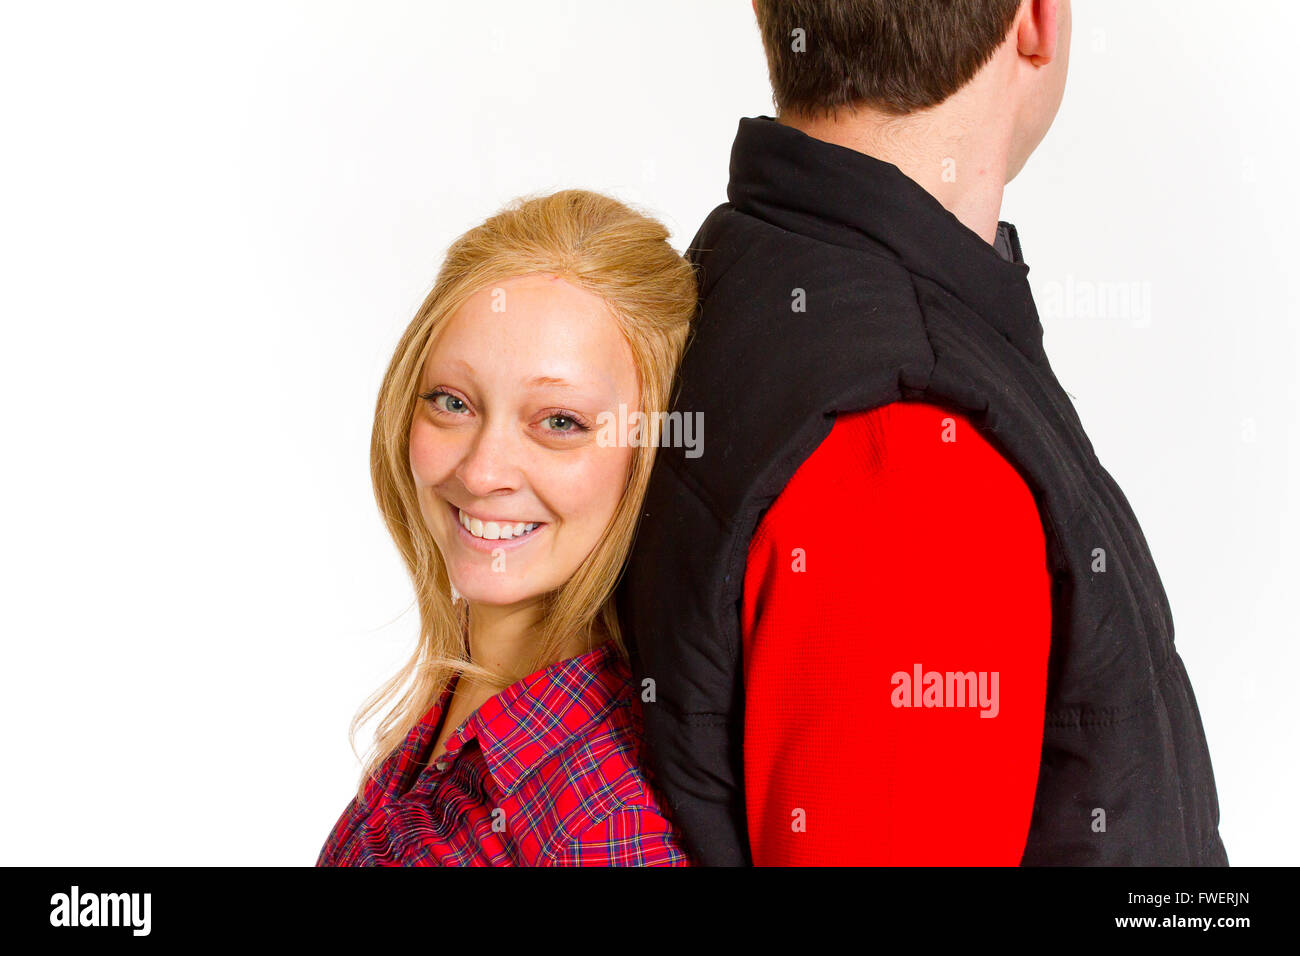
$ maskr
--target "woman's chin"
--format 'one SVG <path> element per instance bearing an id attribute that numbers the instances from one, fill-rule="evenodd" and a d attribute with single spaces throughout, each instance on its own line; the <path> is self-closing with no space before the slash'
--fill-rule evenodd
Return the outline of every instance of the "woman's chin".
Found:
<path id="1" fill-rule="evenodd" d="M 453 576 L 453 581 L 460 596 L 471 604 L 482 606 L 508 606 L 518 604 L 539 596 L 540 594 L 516 581 L 486 581 L 478 580 L 476 575 Z"/>

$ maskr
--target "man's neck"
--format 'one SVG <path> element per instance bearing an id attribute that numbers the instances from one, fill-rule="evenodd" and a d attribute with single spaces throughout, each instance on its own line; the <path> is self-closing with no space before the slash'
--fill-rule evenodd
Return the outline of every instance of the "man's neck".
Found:
<path id="1" fill-rule="evenodd" d="M 868 108 L 842 112 L 833 118 L 783 112 L 777 121 L 818 139 L 849 148 L 894 165 L 929 192 L 961 222 L 990 244 L 995 242 L 1004 188 L 1007 180 L 1010 131 L 1005 122 L 1001 128 L 971 118 L 998 114 L 974 110 L 982 91 L 962 90 L 936 108 L 897 118 Z"/>

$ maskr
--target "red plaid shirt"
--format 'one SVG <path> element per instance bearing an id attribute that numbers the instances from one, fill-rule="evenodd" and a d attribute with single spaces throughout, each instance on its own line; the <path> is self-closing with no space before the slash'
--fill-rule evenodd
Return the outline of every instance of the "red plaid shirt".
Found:
<path id="1" fill-rule="evenodd" d="M 629 669 L 610 641 L 584 654 L 553 664 L 516 683 L 484 703 L 446 742 L 446 752 L 427 766 L 455 680 L 383 766 L 376 780 L 367 781 L 363 799 L 350 801 L 319 854 L 316 866 L 396 865 L 691 865 L 682 842 L 639 767 L 638 754 L 642 740 L 640 702 L 633 690 Z"/>

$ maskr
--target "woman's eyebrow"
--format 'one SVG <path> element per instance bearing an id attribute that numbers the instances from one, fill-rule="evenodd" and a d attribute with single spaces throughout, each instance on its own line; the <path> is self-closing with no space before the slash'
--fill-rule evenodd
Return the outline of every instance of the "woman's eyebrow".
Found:
<path id="1" fill-rule="evenodd" d="M 559 377 L 543 375 L 538 375 L 525 380 L 524 385 L 530 388 L 561 388 L 576 391 L 585 391 L 584 387 L 577 385 Z M 466 361 L 462 359 L 451 359 L 449 364 L 461 367 L 473 378 L 476 374 L 474 368 Z"/>
<path id="2" fill-rule="evenodd" d="M 451 359 L 448 364 L 462 367 L 472 378 L 476 375 L 475 371 L 471 365 L 466 361 L 462 359 Z"/>
<path id="3" fill-rule="evenodd" d="M 525 381 L 525 385 L 533 387 L 555 387 L 573 389 L 579 388 L 563 379 L 549 376 L 536 376 Z"/>

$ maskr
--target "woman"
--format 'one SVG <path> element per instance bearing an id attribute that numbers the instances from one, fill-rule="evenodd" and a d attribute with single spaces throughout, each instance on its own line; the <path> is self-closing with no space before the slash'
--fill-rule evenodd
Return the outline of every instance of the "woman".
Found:
<path id="1" fill-rule="evenodd" d="M 640 438 L 626 410 L 663 411 L 697 302 L 693 269 L 668 245 L 665 227 L 600 194 L 571 190 L 514 204 L 454 243 L 435 285 L 398 344 L 381 388 L 372 439 L 371 472 L 379 507 L 414 582 L 420 613 L 420 641 L 412 659 L 357 713 L 351 732 L 391 699 L 397 702 L 380 725 L 358 789 L 323 846 L 316 865 L 687 865 L 689 861 L 665 809 L 638 767 L 641 720 L 611 596 L 632 537 L 656 447 Z"/>

